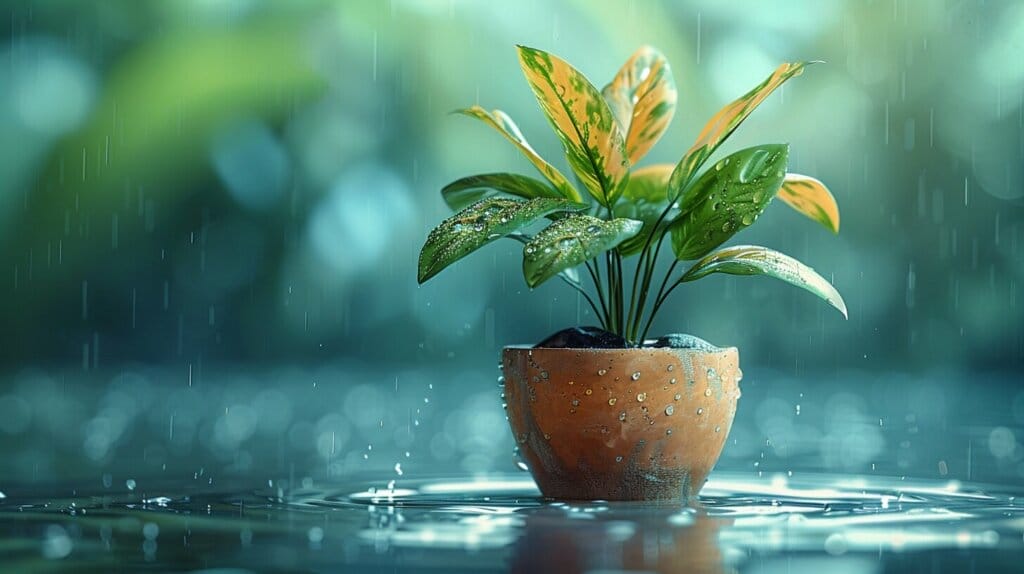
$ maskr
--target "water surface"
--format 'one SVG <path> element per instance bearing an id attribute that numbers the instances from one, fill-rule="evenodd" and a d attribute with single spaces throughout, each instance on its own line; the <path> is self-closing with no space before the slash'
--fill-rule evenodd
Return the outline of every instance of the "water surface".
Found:
<path id="1" fill-rule="evenodd" d="M 891 478 L 820 475 L 768 476 L 717 472 L 706 486 L 696 508 L 659 504 L 595 502 L 580 503 L 543 500 L 527 474 L 335 482 L 286 491 L 270 481 L 258 486 L 212 486 L 200 481 L 185 491 L 134 483 L 87 489 L 69 489 L 64 496 L 54 496 L 25 487 L 0 498 L 0 546 L 4 571 L 211 571 L 228 567 L 230 571 L 355 572 L 648 572 L 969 572 L 1015 571 L 1024 559 L 1024 507 L 1007 488 L 989 489 L 982 485 Z"/>

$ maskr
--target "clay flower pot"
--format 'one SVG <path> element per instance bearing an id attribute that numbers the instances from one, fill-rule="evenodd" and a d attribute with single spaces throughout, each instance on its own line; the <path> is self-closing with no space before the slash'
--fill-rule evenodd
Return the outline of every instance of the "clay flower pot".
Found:
<path id="1" fill-rule="evenodd" d="M 735 347 L 712 350 L 661 348 L 589 349 L 507 347 L 503 351 L 504 386 L 509 420 L 519 450 L 543 494 L 549 498 L 576 500 L 686 501 L 697 494 L 719 457 L 732 424 L 740 392 L 741 372 Z"/>

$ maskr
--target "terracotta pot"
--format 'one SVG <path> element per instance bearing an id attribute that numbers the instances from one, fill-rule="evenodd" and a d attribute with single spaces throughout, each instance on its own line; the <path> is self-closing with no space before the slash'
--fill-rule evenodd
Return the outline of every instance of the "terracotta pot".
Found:
<path id="1" fill-rule="evenodd" d="M 577 500 L 647 500 L 684 501 L 697 494 L 719 457 L 732 424 L 740 392 L 741 372 L 735 347 L 715 350 L 656 348 L 607 349 L 574 349 L 506 347 L 503 352 L 504 387 L 509 421 L 520 452 L 543 494 L 551 498 Z"/>

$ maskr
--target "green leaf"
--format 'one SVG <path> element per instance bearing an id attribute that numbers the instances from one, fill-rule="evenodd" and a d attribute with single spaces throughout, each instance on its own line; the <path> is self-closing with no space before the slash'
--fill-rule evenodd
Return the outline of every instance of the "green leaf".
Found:
<path id="1" fill-rule="evenodd" d="M 806 290 L 820 297 L 847 317 L 847 308 L 840 294 L 830 283 L 808 266 L 782 253 L 761 246 L 734 246 L 721 249 L 706 256 L 691 267 L 680 279 L 685 282 L 696 280 L 713 273 L 723 273 L 735 275 L 765 275 L 776 278 Z"/>
<path id="2" fill-rule="evenodd" d="M 526 201 L 508 198 L 490 198 L 475 203 L 444 221 L 431 231 L 421 251 L 418 266 L 418 280 L 421 284 L 451 264 L 492 241 L 515 232 L 540 218 L 553 213 L 585 210 L 588 206 L 563 199 L 539 198 Z"/>
<path id="3" fill-rule="evenodd" d="M 820 181 L 812 177 L 790 173 L 786 176 L 777 196 L 797 211 L 816 221 L 834 233 L 838 233 L 840 220 L 838 205 L 826 186 Z"/>
<path id="4" fill-rule="evenodd" d="M 459 210 L 479 200 L 499 194 L 505 194 L 530 199 L 541 197 L 562 198 L 561 194 L 545 183 L 529 177 L 516 174 L 504 173 L 492 173 L 475 175 L 462 178 L 449 184 L 442 189 L 442 197 L 452 210 Z"/>
<path id="5" fill-rule="evenodd" d="M 744 149 L 721 160 L 697 179 L 681 202 L 680 215 L 671 223 L 672 243 L 677 259 L 684 260 L 696 259 L 703 256 L 741 230 L 754 222 L 775 195 L 783 181 L 788 159 L 788 144 L 770 144 Z"/>
<path id="6" fill-rule="evenodd" d="M 673 75 L 666 59 L 660 52 L 648 45 L 637 50 L 619 71 L 610 83 L 603 88 L 602 92 L 622 131 L 626 134 L 625 144 L 630 164 L 636 164 L 660 138 L 669 125 L 674 114 L 677 98 L 677 93 Z"/>
<path id="7" fill-rule="evenodd" d="M 517 147 L 523 154 L 537 169 L 560 193 L 564 197 L 573 201 L 581 202 L 583 198 L 562 173 L 545 161 L 530 145 L 522 134 L 518 127 L 510 117 L 499 109 L 489 112 L 479 106 L 472 107 L 455 112 L 481 120 L 500 133 Z"/>
<path id="8" fill-rule="evenodd" d="M 573 286 L 579 289 L 583 289 L 583 286 L 580 280 L 580 275 L 576 268 L 567 268 L 558 273 L 563 279 Z M 525 245 L 529 243 L 532 239 L 530 236 L 519 233 L 515 233 L 505 236 L 515 240 Z"/>
<path id="9" fill-rule="evenodd" d="M 765 80 L 746 94 L 724 107 L 709 120 L 700 133 L 695 143 L 687 152 L 677 165 L 670 179 L 670 196 L 678 197 L 702 165 L 713 153 L 750 114 L 762 102 L 776 89 L 789 79 L 802 73 L 803 69 L 812 62 L 783 63 Z"/>
<path id="10" fill-rule="evenodd" d="M 633 171 L 623 194 L 622 199 L 616 207 L 616 214 L 628 218 L 643 221 L 643 231 L 619 245 L 619 252 L 625 256 L 636 254 L 642 250 L 657 221 L 668 205 L 667 198 L 667 183 L 674 166 L 670 164 L 657 164 Z M 671 211 L 660 224 L 659 229 L 666 228 L 675 216 Z"/>
<path id="11" fill-rule="evenodd" d="M 606 102 L 594 86 L 577 70 L 561 59 L 540 50 L 518 46 L 520 65 L 541 107 L 564 148 L 570 166 L 594 197 L 605 207 L 612 205 L 620 194 L 627 178 L 629 165 L 626 154 L 624 138 Z"/>
<path id="12" fill-rule="evenodd" d="M 537 234 L 524 248 L 523 271 L 527 283 L 531 288 L 535 287 L 564 270 L 579 265 L 596 256 L 615 247 L 641 230 L 642 222 L 618 217 L 610 221 L 584 215 L 576 215 L 559 220 Z"/>

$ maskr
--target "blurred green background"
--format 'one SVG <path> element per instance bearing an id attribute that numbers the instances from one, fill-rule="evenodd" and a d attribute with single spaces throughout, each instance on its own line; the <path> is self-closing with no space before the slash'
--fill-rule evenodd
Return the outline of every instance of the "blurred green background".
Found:
<path id="1" fill-rule="evenodd" d="M 5 2 L 0 61 L 0 313 L 4 320 L 0 350 L 0 433 L 5 433 L 3 469 L 21 476 L 58 476 L 127 464 L 155 471 L 198 467 L 203 456 L 239 472 L 297 464 L 331 474 L 373 463 L 366 445 L 384 444 L 399 458 L 457 461 L 471 472 L 509 467 L 511 457 L 488 454 L 507 439 L 491 371 L 501 345 L 535 341 L 564 326 L 594 322 L 574 293 L 555 281 L 529 292 L 520 276 L 520 245 L 497 242 L 421 287 L 415 282 L 415 261 L 426 232 L 447 214 L 438 189 L 469 173 L 532 170 L 513 148 L 486 127 L 447 112 L 476 103 L 509 112 L 541 154 L 564 169 L 564 158 L 517 66 L 515 43 L 546 49 L 572 62 L 600 87 L 642 43 L 657 46 L 672 64 L 680 95 L 674 124 L 646 161 L 676 162 L 714 111 L 760 81 L 784 60 L 825 60 L 769 98 L 729 141 L 727 151 L 767 141 L 791 143 L 791 169 L 827 182 L 840 204 L 843 228 L 837 238 L 778 204 L 736 240 L 775 247 L 806 262 L 834 281 L 850 307 L 848 322 L 805 292 L 769 280 L 716 276 L 676 291 L 651 332 L 687 332 L 740 349 L 749 385 L 725 465 L 792 470 L 801 452 L 804 467 L 971 477 L 986 464 L 992 480 L 1023 477 L 1024 247 L 1024 3 L 875 0 L 746 2 L 532 0 L 517 2 L 446 0 L 327 1 L 193 0 L 83 2 L 26 0 Z M 246 447 L 262 437 L 277 440 L 272 449 Z"/>

